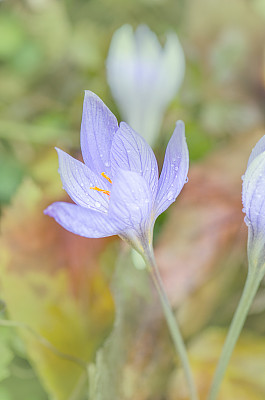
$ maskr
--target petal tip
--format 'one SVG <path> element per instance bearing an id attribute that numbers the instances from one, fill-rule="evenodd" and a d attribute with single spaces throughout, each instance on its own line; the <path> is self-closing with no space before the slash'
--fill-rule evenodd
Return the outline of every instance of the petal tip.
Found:
<path id="1" fill-rule="evenodd" d="M 176 127 L 178 127 L 184 129 L 185 129 L 185 124 L 182 120 L 178 120 L 176 123 Z"/>
<path id="2" fill-rule="evenodd" d="M 54 206 L 50 205 L 43 211 L 44 214 L 49 216 L 53 217 L 53 213 L 54 209 L 53 211 L 53 207 Z"/>

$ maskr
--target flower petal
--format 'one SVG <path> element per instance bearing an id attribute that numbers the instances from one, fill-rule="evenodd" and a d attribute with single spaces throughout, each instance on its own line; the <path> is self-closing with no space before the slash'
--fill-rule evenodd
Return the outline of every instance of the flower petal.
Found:
<path id="1" fill-rule="evenodd" d="M 137 231 L 140 236 L 147 230 L 150 225 L 150 218 L 152 207 L 152 195 L 149 187 L 146 181 L 142 176 L 135 172 L 130 171 L 126 171 L 119 169 L 116 174 L 110 198 L 109 211 L 111 218 L 120 221 L 127 225 L 127 230 L 131 229 Z"/>
<path id="2" fill-rule="evenodd" d="M 81 147 L 83 158 L 85 163 L 90 169 L 99 174 L 105 171 L 109 176 L 110 172 L 110 153 L 111 143 L 113 139 L 113 136 L 118 127 L 117 119 L 99 97 L 89 91 L 85 91 L 81 129 Z"/>
<path id="3" fill-rule="evenodd" d="M 62 202 L 55 202 L 48 207 L 44 212 L 46 214 L 52 217 L 62 226 L 67 230 L 73 233 L 84 237 L 93 238 L 97 238 L 110 236 L 118 234 L 122 231 L 121 223 L 119 224 L 114 222 L 106 215 L 97 211 L 87 209 L 74 204 Z"/>
<path id="4" fill-rule="evenodd" d="M 185 126 L 182 121 L 178 121 L 175 129 L 167 147 L 162 171 L 159 179 L 157 195 L 155 205 L 155 218 L 168 208 L 173 203 L 183 187 L 187 179 L 189 164 L 189 155 L 185 135 Z"/>
<path id="5" fill-rule="evenodd" d="M 177 92 L 184 78 L 185 70 L 185 57 L 183 49 L 177 35 L 172 32 L 167 35 L 167 38 L 163 52 L 161 71 L 161 79 L 160 84 L 162 89 L 163 82 L 165 87 L 161 91 L 161 102 L 164 106 L 165 109 L 169 102 L 173 99 Z"/>
<path id="6" fill-rule="evenodd" d="M 260 154 L 265 151 L 265 134 L 256 144 L 254 148 L 253 148 L 249 158 L 247 168 L 248 168 L 252 161 Z"/>
<path id="7" fill-rule="evenodd" d="M 156 196 L 158 180 L 158 168 L 155 156 L 151 148 L 144 139 L 125 123 L 121 122 L 120 126 L 113 139 L 111 151 L 111 163 L 113 176 L 120 169 L 135 172 L 142 176 L 146 181 L 149 186 L 154 198 Z"/>
<path id="8" fill-rule="evenodd" d="M 265 151 L 254 157 L 247 169 L 243 179 L 242 196 L 243 210 L 246 214 L 246 218 L 245 221 L 247 225 L 252 227 L 254 234 L 263 233 L 263 237 L 265 234 L 265 194 L 264 190 L 265 184 Z"/>
<path id="9" fill-rule="evenodd" d="M 98 176 L 87 167 L 86 165 L 75 159 L 60 149 L 56 149 L 59 157 L 59 171 L 64 188 L 73 201 L 80 206 L 101 211 L 106 213 L 109 205 L 109 200 L 107 195 L 95 190 L 89 188 L 96 186 L 103 189 L 108 190 L 110 185 L 109 185 L 108 181 Z"/>

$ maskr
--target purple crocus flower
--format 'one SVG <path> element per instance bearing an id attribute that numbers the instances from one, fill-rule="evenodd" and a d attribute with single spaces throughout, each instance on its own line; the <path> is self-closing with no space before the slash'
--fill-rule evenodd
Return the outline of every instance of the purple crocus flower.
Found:
<path id="1" fill-rule="evenodd" d="M 66 229 L 78 235 L 90 238 L 97 238 L 118 235 L 127 241 L 138 251 L 143 254 L 152 241 L 152 235 L 154 223 L 157 217 L 173 203 L 180 192 L 187 178 L 189 160 L 183 121 L 178 121 L 173 134 L 167 146 L 163 168 L 159 180 L 157 161 L 151 148 L 144 139 L 124 122 L 118 123 L 116 118 L 102 101 L 92 92 L 86 90 L 84 101 L 81 129 L 81 147 L 84 163 L 73 158 L 58 148 L 59 164 L 59 170 L 64 188 L 75 203 L 55 202 L 45 210 L 46 214 L 52 217 Z"/>
<path id="2" fill-rule="evenodd" d="M 247 169 L 243 178 L 242 200 L 243 204 L 243 210 L 246 214 L 245 221 L 248 227 L 248 251 L 249 265 L 250 267 L 254 266 L 265 267 L 265 136 L 263 136 L 253 149 L 248 161 Z"/>

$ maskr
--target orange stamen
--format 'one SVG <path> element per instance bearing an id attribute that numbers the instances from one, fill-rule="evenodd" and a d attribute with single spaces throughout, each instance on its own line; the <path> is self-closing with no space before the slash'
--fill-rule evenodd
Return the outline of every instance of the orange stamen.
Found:
<path id="1" fill-rule="evenodd" d="M 98 191 L 103 193 L 109 196 L 110 196 L 110 191 L 102 189 L 99 188 L 95 186 L 96 187 L 90 187 L 90 189 Z M 101 175 L 106 179 L 112 184 L 112 183 L 111 179 L 107 176 L 105 172 L 102 172 Z"/>
<path id="2" fill-rule="evenodd" d="M 105 172 L 103 172 L 100 174 L 112 184 L 112 180 L 107 176 Z"/>
<path id="3" fill-rule="evenodd" d="M 90 187 L 90 189 L 98 191 L 108 195 L 109 197 L 110 195 L 110 191 L 98 188 L 99 187 Z"/>

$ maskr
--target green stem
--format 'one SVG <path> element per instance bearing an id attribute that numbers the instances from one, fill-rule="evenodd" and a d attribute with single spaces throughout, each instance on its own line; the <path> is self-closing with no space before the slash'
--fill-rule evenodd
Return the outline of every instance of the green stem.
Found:
<path id="1" fill-rule="evenodd" d="M 208 400 L 215 400 L 218 394 L 220 386 L 233 351 L 246 319 L 249 309 L 255 296 L 261 281 L 263 277 L 263 274 L 260 274 L 255 271 L 248 272 L 248 274 L 244 289 L 241 298 L 229 329 L 215 373 L 211 388 L 209 393 Z"/>
<path id="2" fill-rule="evenodd" d="M 182 336 L 180 331 L 174 314 L 171 307 L 166 293 L 154 258 L 153 251 L 148 248 L 145 252 L 145 259 L 147 264 L 148 270 L 152 278 L 160 298 L 164 313 L 173 342 L 177 353 L 180 358 L 188 386 L 191 400 L 198 400 L 198 396 L 191 370 L 186 349 Z"/>

